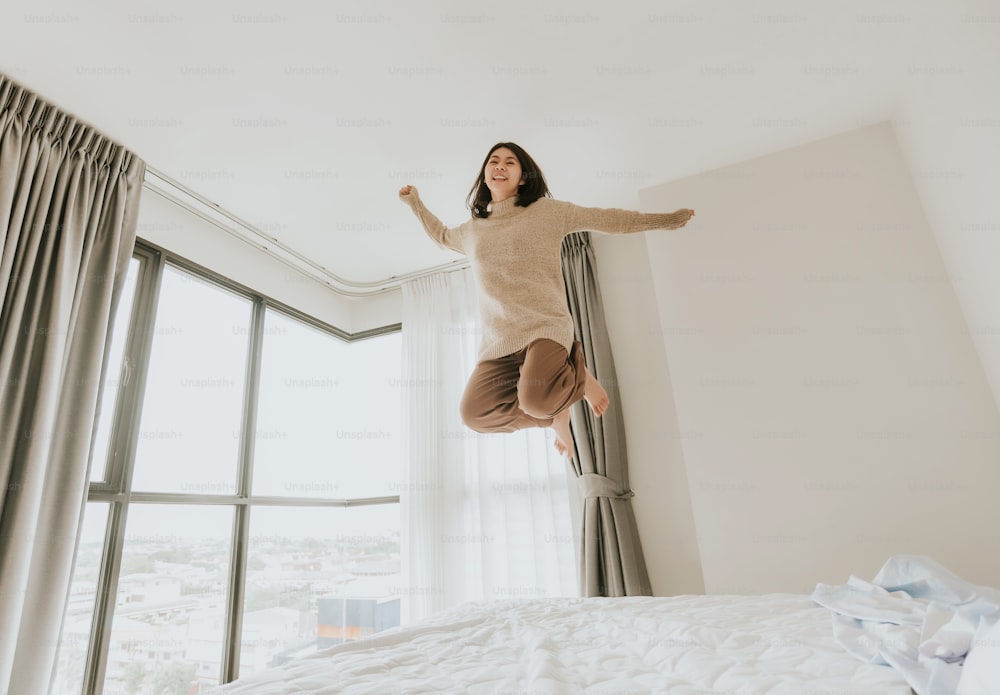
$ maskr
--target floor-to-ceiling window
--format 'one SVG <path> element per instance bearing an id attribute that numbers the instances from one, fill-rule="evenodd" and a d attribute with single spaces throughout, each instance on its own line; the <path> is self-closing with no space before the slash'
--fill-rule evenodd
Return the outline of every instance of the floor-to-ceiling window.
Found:
<path id="1" fill-rule="evenodd" d="M 132 260 L 117 317 L 92 457 L 90 490 L 62 638 L 56 694 L 189 694 L 338 642 L 362 638 L 399 622 L 400 336 L 397 325 L 356 337 L 347 335 L 157 250 L 140 244 Z"/>

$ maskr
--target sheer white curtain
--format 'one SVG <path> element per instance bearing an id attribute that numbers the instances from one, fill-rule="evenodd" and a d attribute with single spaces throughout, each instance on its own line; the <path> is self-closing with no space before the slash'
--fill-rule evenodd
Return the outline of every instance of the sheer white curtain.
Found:
<path id="1" fill-rule="evenodd" d="M 474 287 L 468 269 L 420 278 L 403 286 L 403 387 L 408 392 L 404 400 L 404 469 L 408 472 L 400 490 L 403 518 L 403 575 L 404 619 L 414 620 L 465 601 L 578 595 L 576 550 L 567 463 L 555 452 L 550 430 L 535 428 L 511 434 L 478 434 L 463 426 L 458 411 L 463 388 L 475 365 L 480 332 L 475 309 Z"/>

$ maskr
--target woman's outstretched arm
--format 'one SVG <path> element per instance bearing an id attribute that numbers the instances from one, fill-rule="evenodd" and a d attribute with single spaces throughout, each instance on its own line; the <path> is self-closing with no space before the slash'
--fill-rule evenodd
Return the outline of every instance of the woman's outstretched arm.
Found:
<path id="1" fill-rule="evenodd" d="M 566 232 L 591 231 L 607 233 L 630 233 L 646 231 L 675 229 L 685 226 L 695 213 L 692 209 L 682 208 L 670 213 L 649 213 L 613 208 L 596 208 L 584 207 L 561 201 L 552 201 L 563 208 L 567 227 Z"/>
<path id="2" fill-rule="evenodd" d="M 464 254 L 464 249 L 462 243 L 461 227 L 450 228 L 445 225 L 432 213 L 428 210 L 419 197 L 416 187 L 407 184 L 399 190 L 399 198 L 410 207 L 421 223 L 429 237 L 442 247 Z"/>

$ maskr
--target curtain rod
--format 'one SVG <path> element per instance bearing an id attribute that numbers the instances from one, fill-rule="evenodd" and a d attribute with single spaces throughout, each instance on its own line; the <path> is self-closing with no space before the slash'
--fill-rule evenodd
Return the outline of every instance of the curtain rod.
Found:
<path id="1" fill-rule="evenodd" d="M 396 289 L 409 280 L 442 272 L 457 270 L 469 267 L 468 261 L 456 261 L 376 281 L 357 282 L 342 278 L 271 236 L 264 233 L 245 220 L 209 200 L 180 182 L 147 165 L 143 185 L 147 189 L 182 207 L 242 241 L 249 244 L 296 271 L 341 295 L 353 297 L 368 296 Z"/>

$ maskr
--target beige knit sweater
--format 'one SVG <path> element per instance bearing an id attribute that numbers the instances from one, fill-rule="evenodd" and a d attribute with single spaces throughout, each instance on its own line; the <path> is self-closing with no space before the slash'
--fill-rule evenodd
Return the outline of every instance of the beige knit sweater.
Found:
<path id="1" fill-rule="evenodd" d="M 477 300 L 484 331 L 480 342 L 479 360 L 493 359 L 514 353 L 540 338 L 550 339 L 570 349 L 574 340 L 574 327 L 567 303 L 561 265 L 561 245 L 565 235 L 579 231 L 593 231 L 607 233 L 629 233 L 660 229 L 673 229 L 685 226 L 692 214 L 688 208 L 669 213 L 643 213 L 619 209 L 588 208 L 544 197 L 525 207 L 516 206 L 514 197 L 492 204 L 489 218 L 473 218 L 457 227 L 448 227 L 427 209 L 414 187 L 408 195 L 399 195 L 412 209 L 431 238 L 440 246 L 464 254 L 469 260 L 477 290 Z"/>

